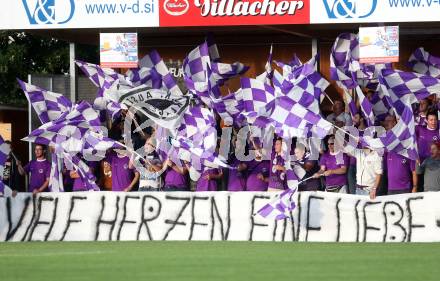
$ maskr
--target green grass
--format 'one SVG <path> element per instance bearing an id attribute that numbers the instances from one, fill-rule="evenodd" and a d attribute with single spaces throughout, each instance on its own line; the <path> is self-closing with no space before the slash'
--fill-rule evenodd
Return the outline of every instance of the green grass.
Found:
<path id="1" fill-rule="evenodd" d="M 218 280 L 262 280 L 266 281 L 279 280 L 307 281 L 322 280 L 354 281 L 361 280 L 375 281 L 380 280 L 440 280 L 440 244 L 344 244 L 229 242 L 95 242 L 73 243 L 63 242 L 61 243 L 0 243 L 0 280 L 24 280 L 28 281 L 47 280 L 51 281 L 72 280 L 120 280 L 124 281 L 163 280 L 201 280 L 205 281 Z"/>

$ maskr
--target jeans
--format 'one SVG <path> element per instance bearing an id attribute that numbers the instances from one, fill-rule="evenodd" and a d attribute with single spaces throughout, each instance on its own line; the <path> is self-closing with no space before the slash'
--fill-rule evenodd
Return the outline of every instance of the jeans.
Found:
<path id="1" fill-rule="evenodd" d="M 160 189 L 159 188 L 145 187 L 139 187 L 138 191 L 141 192 L 147 192 L 156 191 L 160 191 Z"/>
<path id="2" fill-rule="evenodd" d="M 356 195 L 358 195 L 369 196 L 370 192 L 370 191 L 366 189 L 356 188 Z"/>

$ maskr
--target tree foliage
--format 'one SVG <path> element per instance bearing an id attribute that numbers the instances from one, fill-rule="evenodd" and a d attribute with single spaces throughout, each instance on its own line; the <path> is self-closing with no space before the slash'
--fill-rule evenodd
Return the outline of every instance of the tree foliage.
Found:
<path id="1" fill-rule="evenodd" d="M 16 78 L 27 81 L 28 74 L 68 74 L 69 70 L 69 45 L 67 42 L 52 38 L 45 38 L 22 32 L 6 31 L 0 31 L 0 104 L 22 106 L 26 104 L 26 99 L 19 87 Z M 96 47 L 88 46 L 89 47 L 78 48 L 81 58 L 86 59 L 96 60 Z"/>

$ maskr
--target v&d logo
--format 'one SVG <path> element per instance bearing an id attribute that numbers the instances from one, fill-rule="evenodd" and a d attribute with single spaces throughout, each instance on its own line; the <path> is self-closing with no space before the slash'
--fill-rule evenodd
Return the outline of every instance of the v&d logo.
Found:
<path id="1" fill-rule="evenodd" d="M 36 25 L 43 24 L 64 24 L 70 21 L 74 15 L 75 9 L 75 0 L 22 0 L 27 16 L 29 20 L 30 24 Z"/>
<path id="2" fill-rule="evenodd" d="M 377 4 L 377 0 L 323 0 L 329 18 L 334 19 L 355 19 L 366 18 L 370 16 L 376 10 Z"/>

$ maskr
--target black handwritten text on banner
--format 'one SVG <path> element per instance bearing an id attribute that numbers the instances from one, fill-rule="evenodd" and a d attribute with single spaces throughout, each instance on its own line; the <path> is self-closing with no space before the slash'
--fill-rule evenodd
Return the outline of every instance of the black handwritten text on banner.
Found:
<path id="1" fill-rule="evenodd" d="M 0 198 L 0 241 L 72 241 L 145 240 L 220 240 L 243 241 L 307 241 L 352 242 L 427 242 L 440 241 L 440 193 L 424 193 L 379 197 L 376 201 L 371 201 L 364 197 L 316 192 L 306 192 L 298 195 L 298 206 L 289 219 L 278 221 L 264 219 L 253 214 L 273 197 L 275 193 L 230 193 L 226 192 L 204 193 L 122 193 L 101 192 L 97 193 L 46 193 L 33 197 L 29 194 L 20 194 L 15 198 Z"/>

